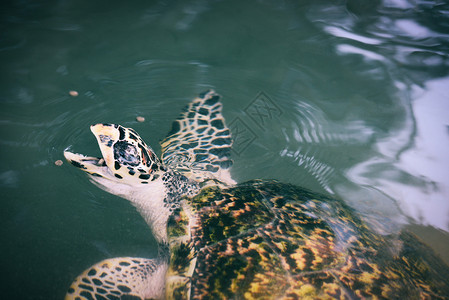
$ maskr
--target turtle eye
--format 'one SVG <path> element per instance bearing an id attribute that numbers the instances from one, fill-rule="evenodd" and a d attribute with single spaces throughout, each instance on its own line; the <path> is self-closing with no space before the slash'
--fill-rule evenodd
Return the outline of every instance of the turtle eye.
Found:
<path id="1" fill-rule="evenodd" d="M 140 164 L 140 158 L 138 154 L 138 152 L 135 146 L 125 141 L 119 141 L 114 144 L 114 159 L 120 163 L 123 164 L 134 166 L 136 166 Z"/>

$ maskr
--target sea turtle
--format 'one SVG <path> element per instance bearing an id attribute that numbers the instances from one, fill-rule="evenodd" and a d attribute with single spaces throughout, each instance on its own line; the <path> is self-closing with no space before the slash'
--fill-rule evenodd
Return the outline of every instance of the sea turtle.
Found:
<path id="1" fill-rule="evenodd" d="M 396 236 L 393 245 L 390 239 L 375 233 L 343 201 L 312 192 L 306 189 L 272 180 L 254 180 L 238 184 L 230 177 L 231 134 L 222 116 L 220 97 L 212 90 L 201 94 L 190 103 L 173 124 L 172 130 L 162 142 L 162 160 L 158 158 L 133 129 L 113 124 L 99 124 L 91 126 L 91 130 L 97 139 L 103 158 L 88 157 L 66 151 L 64 155 L 68 161 L 89 174 L 92 182 L 106 191 L 131 201 L 148 223 L 161 248 L 159 257 L 153 259 L 126 257 L 107 259 L 89 268 L 76 279 L 68 290 L 67 299 L 146 299 L 151 298 L 184 299 L 192 298 L 225 299 L 325 299 L 329 298 L 348 299 L 368 298 L 403 299 L 444 298 L 449 295 L 449 270 L 430 249 L 406 231 Z"/>

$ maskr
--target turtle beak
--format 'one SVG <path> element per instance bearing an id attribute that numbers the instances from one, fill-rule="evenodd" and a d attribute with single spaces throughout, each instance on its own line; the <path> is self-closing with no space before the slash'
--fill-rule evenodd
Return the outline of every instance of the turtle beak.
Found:
<path id="1" fill-rule="evenodd" d="M 81 154 L 73 153 L 67 150 L 64 151 L 64 156 L 68 162 L 69 162 L 74 166 L 81 169 L 86 172 L 92 174 L 100 175 L 100 174 L 104 173 L 104 168 L 107 167 L 104 158 L 92 157 L 86 156 Z"/>

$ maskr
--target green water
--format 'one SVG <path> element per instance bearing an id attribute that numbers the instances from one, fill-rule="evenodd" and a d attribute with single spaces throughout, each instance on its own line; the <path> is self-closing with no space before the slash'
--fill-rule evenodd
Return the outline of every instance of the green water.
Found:
<path id="1" fill-rule="evenodd" d="M 239 181 L 255 178 L 275 178 L 343 198 L 380 233 L 393 232 L 402 226 L 409 226 L 449 261 L 449 107 L 449 6 L 443 1 L 146 1 L 69 1 L 3 1 L 0 5 L 0 122 L 1 254 L 3 299 L 61 299 L 72 280 L 84 269 L 102 259 L 119 256 L 155 257 L 157 249 L 148 227 L 129 203 L 99 190 L 79 171 L 65 163 L 59 167 L 54 165 L 68 146 L 77 152 L 98 156 L 99 151 L 88 125 L 99 122 L 117 123 L 134 128 L 159 153 L 158 141 L 164 137 L 181 108 L 199 92 L 212 88 L 223 96 L 224 114 L 233 131 L 235 139 L 233 177 Z M 138 123 L 135 116 L 145 116 L 146 122 Z M 69 96 L 71 89 L 79 92 L 77 97 Z"/>

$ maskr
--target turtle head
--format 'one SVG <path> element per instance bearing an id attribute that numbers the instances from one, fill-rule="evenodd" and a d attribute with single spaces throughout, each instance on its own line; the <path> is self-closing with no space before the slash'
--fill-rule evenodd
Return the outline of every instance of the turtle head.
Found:
<path id="1" fill-rule="evenodd" d="M 64 156 L 71 164 L 81 169 L 90 175 L 93 181 L 112 193 L 117 194 L 109 187 L 119 183 L 135 187 L 138 186 L 148 185 L 160 179 L 165 169 L 154 152 L 140 137 L 133 129 L 114 124 L 98 124 L 90 126 L 91 131 L 95 135 L 103 157 L 90 157 L 65 151 Z"/>
<path id="2" fill-rule="evenodd" d="M 151 227 L 157 240 L 165 243 L 167 239 L 166 224 L 172 209 L 178 205 L 176 192 L 190 193 L 197 188 L 195 183 L 191 183 L 182 175 L 166 169 L 152 149 L 147 145 L 133 129 L 113 124 L 97 124 L 90 127 L 98 142 L 102 157 L 91 157 L 73 153 L 66 150 L 63 155 L 71 164 L 81 169 L 90 175 L 91 181 L 103 190 L 131 201 Z"/>

